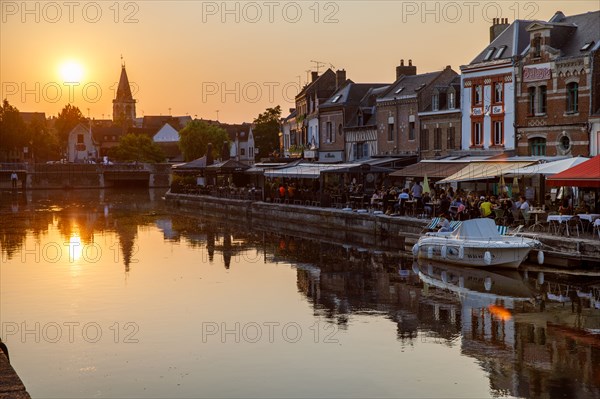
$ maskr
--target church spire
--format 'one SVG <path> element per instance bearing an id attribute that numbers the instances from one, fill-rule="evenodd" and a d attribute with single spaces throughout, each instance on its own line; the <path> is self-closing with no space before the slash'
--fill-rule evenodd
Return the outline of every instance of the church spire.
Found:
<path id="1" fill-rule="evenodd" d="M 113 123 L 124 126 L 129 126 L 133 125 L 133 121 L 136 117 L 135 105 L 136 101 L 133 98 L 124 62 L 121 55 L 121 72 L 115 99 L 113 101 Z"/>

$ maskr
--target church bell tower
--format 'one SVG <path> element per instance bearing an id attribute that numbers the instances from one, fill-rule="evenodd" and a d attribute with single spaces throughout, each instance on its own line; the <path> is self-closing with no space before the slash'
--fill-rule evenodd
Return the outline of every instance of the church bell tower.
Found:
<path id="1" fill-rule="evenodd" d="M 113 101 L 113 123 L 124 127 L 129 126 L 133 126 L 136 115 L 136 110 L 135 108 L 136 100 L 133 99 L 124 61 L 121 61 L 121 72 L 115 99 Z"/>

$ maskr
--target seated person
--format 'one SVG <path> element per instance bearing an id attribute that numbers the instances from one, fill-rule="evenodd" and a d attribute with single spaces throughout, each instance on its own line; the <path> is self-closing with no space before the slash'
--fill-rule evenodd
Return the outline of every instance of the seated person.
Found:
<path id="1" fill-rule="evenodd" d="M 439 232 L 451 232 L 452 230 L 449 220 L 449 215 L 445 213 L 441 214 L 441 219 L 437 226 L 438 227 L 440 227 L 438 231 Z"/>
<path id="2" fill-rule="evenodd" d="M 405 211 L 405 206 L 404 202 L 410 199 L 409 191 L 406 187 L 398 196 L 398 203 L 394 205 L 394 209 L 396 213 L 400 212 L 401 215 L 404 215 Z"/>
<path id="3" fill-rule="evenodd" d="M 480 210 L 481 217 L 487 218 L 488 217 L 493 217 L 493 206 L 489 199 L 489 198 L 486 197 L 481 203 L 479 208 Z"/>

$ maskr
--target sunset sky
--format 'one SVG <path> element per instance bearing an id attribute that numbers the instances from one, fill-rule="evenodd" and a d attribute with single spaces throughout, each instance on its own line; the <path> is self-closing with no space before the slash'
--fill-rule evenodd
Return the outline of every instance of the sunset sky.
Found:
<path id="1" fill-rule="evenodd" d="M 600 1 L 485 1 L 475 2 L 365 1 L 260 1 L 256 2 L 166 1 L 123 1 L 27 2 L 1 1 L 0 64 L 1 95 L 22 111 L 38 111 L 55 116 L 69 101 L 95 119 L 112 117 L 112 104 L 119 75 L 122 54 L 137 102 L 137 115 L 187 115 L 215 120 L 219 109 L 219 120 L 232 123 L 249 122 L 268 107 L 281 105 L 285 113 L 293 104 L 293 97 L 307 80 L 307 70 L 316 70 L 314 60 L 323 62 L 320 72 L 330 66 L 347 71 L 347 77 L 356 82 L 393 82 L 400 59 L 412 59 L 419 73 L 438 70 L 450 64 L 458 73 L 460 65 L 468 64 L 489 41 L 489 27 L 494 17 L 548 20 L 558 9 L 569 15 L 598 10 Z M 78 85 L 63 82 L 68 80 L 78 81 Z"/>

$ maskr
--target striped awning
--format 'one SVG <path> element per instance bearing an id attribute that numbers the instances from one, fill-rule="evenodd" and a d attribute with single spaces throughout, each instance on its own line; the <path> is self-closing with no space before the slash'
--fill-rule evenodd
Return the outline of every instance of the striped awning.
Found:
<path id="1" fill-rule="evenodd" d="M 527 161 L 511 162 L 507 161 L 499 162 L 492 162 L 472 162 L 457 172 L 444 179 L 437 182 L 441 184 L 446 183 L 470 181 L 486 180 L 496 178 L 504 174 L 509 171 L 517 171 L 521 168 L 534 164 L 534 161 Z"/>

